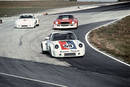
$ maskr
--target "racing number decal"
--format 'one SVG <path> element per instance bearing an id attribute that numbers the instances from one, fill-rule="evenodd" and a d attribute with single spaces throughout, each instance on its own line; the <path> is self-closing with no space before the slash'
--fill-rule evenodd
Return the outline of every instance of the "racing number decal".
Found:
<path id="1" fill-rule="evenodd" d="M 62 51 L 63 50 L 76 49 L 76 47 L 73 41 L 59 41 L 59 43 L 61 47 Z"/>
<path id="2" fill-rule="evenodd" d="M 68 50 L 70 48 L 65 48 L 64 45 L 68 42 L 64 41 L 59 41 L 59 45 L 60 44 L 62 50 Z"/>

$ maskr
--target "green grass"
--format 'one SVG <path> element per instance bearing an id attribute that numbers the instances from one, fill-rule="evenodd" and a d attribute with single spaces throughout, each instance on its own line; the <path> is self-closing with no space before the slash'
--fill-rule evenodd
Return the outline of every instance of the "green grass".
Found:
<path id="1" fill-rule="evenodd" d="M 126 62 L 130 64 L 130 16 L 128 16 L 124 18 L 116 23 L 110 25 L 105 27 L 102 27 L 98 29 L 91 32 L 89 36 L 91 37 L 89 39 L 92 44 L 101 50 L 105 51 L 115 56 L 121 60 Z"/>

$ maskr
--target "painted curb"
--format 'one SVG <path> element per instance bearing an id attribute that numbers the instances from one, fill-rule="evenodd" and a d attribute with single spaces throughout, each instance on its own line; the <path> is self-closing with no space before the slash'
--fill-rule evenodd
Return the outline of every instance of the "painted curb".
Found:
<path id="1" fill-rule="evenodd" d="M 114 21 L 108 23 L 100 26 L 93 29 L 88 32 L 87 33 L 85 36 L 86 41 L 91 48 L 104 55 L 109 57 L 110 58 L 115 60 L 125 65 L 130 67 L 130 64 L 128 64 L 116 58 L 110 54 L 107 53 L 98 49 L 91 44 L 88 39 L 89 38 L 89 34 L 94 30 L 98 29 L 104 26 L 107 26 L 116 22 L 122 19 L 121 17 L 120 19 L 118 19 Z M 123 16 L 123 18 L 124 18 L 124 17 Z"/>

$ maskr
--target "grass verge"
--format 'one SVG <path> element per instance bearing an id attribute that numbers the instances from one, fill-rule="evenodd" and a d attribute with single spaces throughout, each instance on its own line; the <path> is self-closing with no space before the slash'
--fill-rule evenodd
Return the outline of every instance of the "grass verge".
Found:
<path id="1" fill-rule="evenodd" d="M 66 7 L 72 6 L 83 5 L 97 4 L 99 2 L 78 2 L 62 1 L 0 1 L 0 17 L 5 17 L 19 14 L 24 13 L 33 13 L 45 11 L 47 9 L 57 8 Z"/>
<path id="2" fill-rule="evenodd" d="M 91 32 L 89 35 L 90 38 L 89 39 L 90 43 L 92 44 L 100 50 L 104 51 L 114 56 L 122 61 L 126 62 L 126 63 L 130 64 L 130 16 L 128 16 L 119 21 L 113 24 L 103 27 L 102 27 Z"/>

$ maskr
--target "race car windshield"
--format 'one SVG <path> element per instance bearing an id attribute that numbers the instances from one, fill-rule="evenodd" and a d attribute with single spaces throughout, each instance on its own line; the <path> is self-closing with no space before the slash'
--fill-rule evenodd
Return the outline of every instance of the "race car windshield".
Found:
<path id="1" fill-rule="evenodd" d="M 71 19 L 75 18 L 71 15 L 62 15 L 57 18 L 59 19 Z"/>
<path id="2" fill-rule="evenodd" d="M 60 40 L 76 40 L 77 39 L 75 35 L 73 33 L 69 33 L 63 34 L 57 33 L 55 34 L 54 34 L 52 38 L 54 38 L 51 40 L 55 41 Z"/>
<path id="3" fill-rule="evenodd" d="M 24 15 L 20 16 L 20 19 L 27 18 L 33 18 L 33 16 L 29 15 L 25 15 L 23 16 Z"/>

